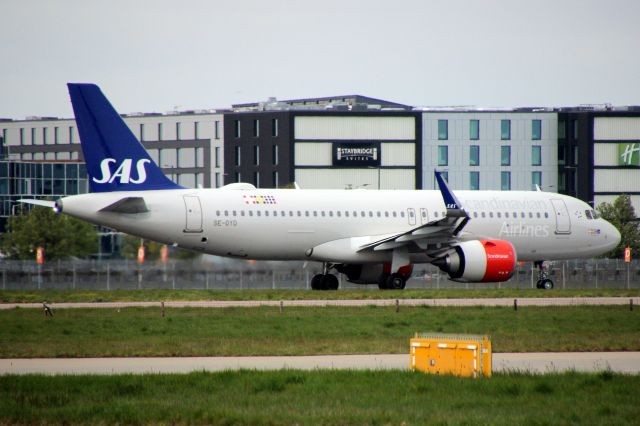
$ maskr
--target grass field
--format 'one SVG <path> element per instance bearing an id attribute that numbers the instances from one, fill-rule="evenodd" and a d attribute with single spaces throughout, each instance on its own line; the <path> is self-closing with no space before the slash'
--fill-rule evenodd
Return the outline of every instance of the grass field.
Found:
<path id="1" fill-rule="evenodd" d="M 625 306 L 521 307 L 517 311 L 504 307 L 439 307 L 402 307 L 397 314 L 394 307 L 290 307 L 281 312 L 273 307 L 208 309 L 198 308 L 166 309 L 166 317 L 161 317 L 159 308 L 97 309 L 58 309 L 53 318 L 44 317 L 41 310 L 19 308 L 0 311 L 0 357 L 184 356 L 286 355 L 381 353 L 408 353 L 408 340 L 416 331 L 490 334 L 495 352 L 640 350 L 640 309 L 630 310 Z"/>
<path id="2" fill-rule="evenodd" d="M 366 290 L 319 291 L 299 290 L 124 290 L 102 291 L 76 290 L 9 291 L 0 291 L 0 303 L 41 302 L 102 302 L 119 301 L 218 300 L 291 300 L 326 299 L 383 299 L 454 298 L 496 298 L 500 297 L 511 298 L 534 297 L 591 297 L 610 296 L 625 297 L 640 296 L 640 290 L 602 289 L 561 290 L 543 291 L 536 289 L 522 289 L 446 290 L 418 290 L 388 291 Z"/>
<path id="3" fill-rule="evenodd" d="M 64 376 L 0 376 L 0 424 L 61 424 L 80 423 L 103 424 L 213 424 L 236 425 L 279 424 L 607 424 L 636 424 L 640 415 L 640 376 L 626 376 L 606 372 L 598 374 L 497 375 L 489 379 L 465 379 L 441 376 L 429 376 L 419 373 L 379 371 L 319 371 L 309 372 L 280 370 L 275 372 L 248 371 L 178 375 Z"/>

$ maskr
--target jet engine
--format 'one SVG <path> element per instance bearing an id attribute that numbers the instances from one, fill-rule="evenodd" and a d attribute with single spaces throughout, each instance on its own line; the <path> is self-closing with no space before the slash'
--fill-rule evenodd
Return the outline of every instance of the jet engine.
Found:
<path id="1" fill-rule="evenodd" d="M 465 282 L 499 282 L 508 280 L 513 274 L 516 261 L 516 251 L 510 242 L 502 240 L 474 240 L 463 242 L 453 248 L 453 250 L 444 256 L 433 261 L 432 263 L 448 274 L 451 280 Z"/>

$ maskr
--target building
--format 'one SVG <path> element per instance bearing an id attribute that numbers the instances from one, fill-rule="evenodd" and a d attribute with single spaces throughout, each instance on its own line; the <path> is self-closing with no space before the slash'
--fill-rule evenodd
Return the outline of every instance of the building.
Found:
<path id="1" fill-rule="evenodd" d="M 557 191 L 557 113 L 547 110 L 475 110 L 470 109 L 426 110 L 422 113 L 423 141 L 422 146 L 423 188 L 434 189 L 436 185 L 433 170 L 441 171 L 453 189 L 478 190 L 532 190 L 537 186 L 546 191 Z"/>
<path id="2" fill-rule="evenodd" d="M 403 111 L 365 108 L 360 105 L 352 110 L 316 109 L 273 111 L 251 111 L 245 110 L 225 114 L 225 183 L 248 182 L 258 187 L 279 187 L 296 182 L 301 188 L 356 188 L 413 189 L 421 187 L 420 160 L 421 139 L 419 114 L 409 110 Z"/>
<path id="3" fill-rule="evenodd" d="M 560 192 L 577 197 L 595 206 L 603 202 L 611 202 L 621 194 L 628 194 L 637 213 L 640 212 L 640 107 L 614 107 L 605 105 L 560 108 L 558 112 L 558 184 Z"/>

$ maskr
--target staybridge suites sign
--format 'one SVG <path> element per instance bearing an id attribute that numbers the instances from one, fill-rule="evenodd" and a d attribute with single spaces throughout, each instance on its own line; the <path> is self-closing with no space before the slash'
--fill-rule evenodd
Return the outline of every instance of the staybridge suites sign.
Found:
<path id="1" fill-rule="evenodd" d="M 333 143 L 333 165 L 336 166 L 363 167 L 380 165 L 380 144 L 371 142 L 372 143 Z"/>

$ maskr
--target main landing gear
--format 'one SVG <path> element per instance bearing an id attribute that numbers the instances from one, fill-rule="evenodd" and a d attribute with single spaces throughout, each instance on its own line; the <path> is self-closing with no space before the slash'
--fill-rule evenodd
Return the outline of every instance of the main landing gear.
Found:
<path id="1" fill-rule="evenodd" d="M 324 261 L 323 266 L 323 273 L 314 275 L 311 280 L 311 290 L 337 290 L 339 286 L 338 278 L 334 275 L 328 273 L 330 267 L 328 263 Z"/>
<path id="2" fill-rule="evenodd" d="M 384 290 L 403 290 L 406 285 L 406 279 L 403 275 L 399 273 L 394 273 L 390 274 L 382 274 L 378 283 L 379 289 Z"/>
<path id="3" fill-rule="evenodd" d="M 538 279 L 535 286 L 539 289 L 550 290 L 554 288 L 554 283 L 552 279 L 548 278 L 548 273 L 547 268 L 543 261 L 535 261 L 534 264 L 539 270 L 538 275 Z"/>

